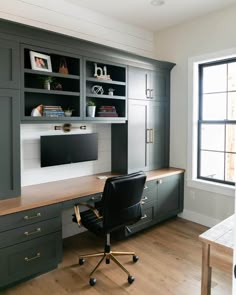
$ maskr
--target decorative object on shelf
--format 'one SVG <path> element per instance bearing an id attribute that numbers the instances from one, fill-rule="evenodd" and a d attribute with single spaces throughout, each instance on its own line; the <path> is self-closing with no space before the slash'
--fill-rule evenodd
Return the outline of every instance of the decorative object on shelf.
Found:
<path id="1" fill-rule="evenodd" d="M 55 106 L 45 105 L 47 106 L 43 106 L 43 116 L 45 117 L 56 118 L 60 117 L 64 117 L 64 112 L 61 107 L 62 106 Z"/>
<path id="2" fill-rule="evenodd" d="M 109 88 L 108 91 L 108 95 L 113 96 L 114 94 L 115 89 L 111 88 Z"/>
<path id="3" fill-rule="evenodd" d="M 64 130 L 62 131 L 67 132 L 71 131 L 71 129 L 77 129 L 86 130 L 86 125 L 84 125 L 77 127 L 72 127 L 72 124 L 68 123 L 63 124 L 65 125 L 59 126 L 54 126 L 54 130 Z"/>
<path id="4" fill-rule="evenodd" d="M 62 74 L 67 74 L 69 73 L 66 61 L 66 60 L 64 57 L 60 59 L 59 71 L 58 72 Z"/>
<path id="5" fill-rule="evenodd" d="M 51 85 L 51 89 L 53 90 L 62 91 L 63 90 L 62 86 L 63 85 L 59 83 L 54 81 Z"/>
<path id="6" fill-rule="evenodd" d="M 96 106 L 94 102 L 93 101 L 89 101 L 87 104 L 87 116 L 90 117 L 95 117 Z"/>
<path id="7" fill-rule="evenodd" d="M 104 92 L 103 87 L 98 85 L 94 85 L 91 90 L 93 94 L 97 94 L 102 95 Z"/>
<path id="8" fill-rule="evenodd" d="M 43 88 L 47 90 L 50 90 L 51 88 L 51 84 L 54 80 L 55 82 L 55 78 L 50 76 L 40 76 L 39 78 L 43 83 Z"/>
<path id="9" fill-rule="evenodd" d="M 36 117 L 41 117 L 43 114 L 43 105 L 38 105 L 37 107 L 32 110 L 31 115 L 31 116 Z"/>
<path id="10" fill-rule="evenodd" d="M 116 107 L 114 106 L 104 105 L 106 106 L 101 106 L 99 107 L 99 111 L 97 112 L 97 116 L 100 117 L 118 117 L 117 110 L 116 112 Z"/>
<path id="11" fill-rule="evenodd" d="M 30 51 L 31 68 L 34 70 L 38 70 L 43 71 L 52 72 L 51 60 L 50 56 L 39 53 L 32 51 Z"/>
<path id="12" fill-rule="evenodd" d="M 102 67 L 98 67 L 97 64 L 98 63 L 94 63 L 95 68 L 94 73 L 94 77 L 98 78 L 96 79 L 110 80 L 111 80 L 110 74 L 109 76 L 107 73 L 107 68 L 105 65 L 102 70 Z"/>
<path id="13" fill-rule="evenodd" d="M 75 110 L 68 108 L 64 111 L 65 116 L 67 117 L 71 117 L 72 116 L 72 112 Z"/>

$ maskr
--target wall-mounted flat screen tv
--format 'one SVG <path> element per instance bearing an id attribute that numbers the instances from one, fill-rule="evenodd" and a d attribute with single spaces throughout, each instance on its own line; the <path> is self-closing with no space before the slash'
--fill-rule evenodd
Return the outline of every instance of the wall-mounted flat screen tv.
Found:
<path id="1" fill-rule="evenodd" d="M 40 140 L 41 144 L 40 150 L 41 156 L 41 167 L 44 167 L 57 165 L 73 163 L 80 162 L 98 160 L 98 137 L 97 133 L 91 133 L 89 134 L 83 134 L 63 135 L 41 136 Z"/>

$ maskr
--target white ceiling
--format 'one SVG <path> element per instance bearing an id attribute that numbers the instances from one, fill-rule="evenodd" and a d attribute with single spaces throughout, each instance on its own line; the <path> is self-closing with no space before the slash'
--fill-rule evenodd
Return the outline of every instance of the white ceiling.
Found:
<path id="1" fill-rule="evenodd" d="M 221 10 L 230 5 L 236 4 L 236 0 L 165 0 L 165 4 L 161 6 L 153 6 L 150 4 L 151 0 L 78 0 L 64 0 L 67 2 L 102 13 L 108 16 L 113 17 L 120 21 L 147 29 L 153 32 L 178 24 L 185 22 L 203 15 L 205 15 L 213 11 Z"/>

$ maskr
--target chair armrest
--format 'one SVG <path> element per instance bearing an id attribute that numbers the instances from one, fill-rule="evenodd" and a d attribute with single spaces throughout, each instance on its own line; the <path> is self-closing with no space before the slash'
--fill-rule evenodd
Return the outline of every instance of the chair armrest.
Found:
<path id="1" fill-rule="evenodd" d="M 74 205 L 75 216 L 78 224 L 81 224 L 81 218 L 80 213 L 79 206 L 84 206 L 88 208 L 93 211 L 93 212 L 96 216 L 98 219 L 102 219 L 103 217 L 95 207 L 86 203 L 82 203 L 82 202 L 80 203 L 76 203 L 78 204 Z"/>

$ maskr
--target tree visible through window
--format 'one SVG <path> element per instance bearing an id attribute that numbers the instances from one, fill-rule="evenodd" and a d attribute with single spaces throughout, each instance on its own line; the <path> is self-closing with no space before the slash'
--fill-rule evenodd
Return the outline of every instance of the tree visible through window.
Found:
<path id="1" fill-rule="evenodd" d="M 234 177 L 235 173 L 236 155 L 236 59 L 223 60 L 224 61 L 201 64 L 199 66 L 199 107 L 198 130 L 198 178 L 229 184 L 234 184 L 235 180 Z"/>

